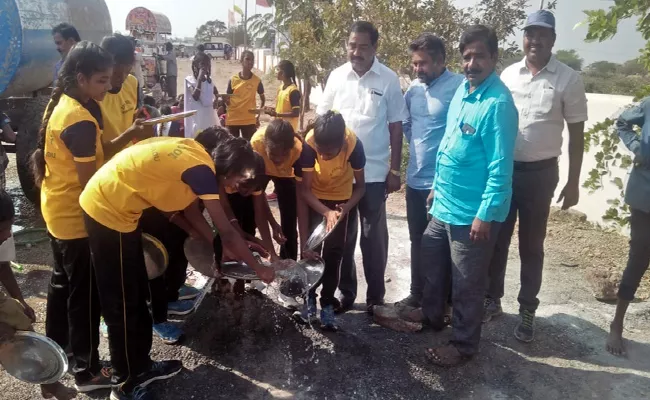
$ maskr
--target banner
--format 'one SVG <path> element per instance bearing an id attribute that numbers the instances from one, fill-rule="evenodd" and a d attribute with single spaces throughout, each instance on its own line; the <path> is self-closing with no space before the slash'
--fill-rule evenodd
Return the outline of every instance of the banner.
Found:
<path id="1" fill-rule="evenodd" d="M 258 5 L 264 7 L 270 7 L 270 3 L 269 5 L 268 0 L 256 0 L 256 5 Z"/>
<path id="2" fill-rule="evenodd" d="M 234 27 L 236 24 L 235 14 L 234 11 L 229 9 L 228 12 L 228 26 L 230 27 Z"/>

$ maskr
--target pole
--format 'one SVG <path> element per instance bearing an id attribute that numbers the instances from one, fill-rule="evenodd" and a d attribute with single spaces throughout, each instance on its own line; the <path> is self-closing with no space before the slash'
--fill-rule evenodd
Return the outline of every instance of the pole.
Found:
<path id="1" fill-rule="evenodd" d="M 244 15 L 244 48 L 247 49 L 247 44 L 248 46 L 247 39 L 247 27 L 248 7 L 248 0 L 244 0 L 245 4 Z"/>
<path id="2" fill-rule="evenodd" d="M 540 0 L 540 10 L 544 8 L 544 0 Z"/>

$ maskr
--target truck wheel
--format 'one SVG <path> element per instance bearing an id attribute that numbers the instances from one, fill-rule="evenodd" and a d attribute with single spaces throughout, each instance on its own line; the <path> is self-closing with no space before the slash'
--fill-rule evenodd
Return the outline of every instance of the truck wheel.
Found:
<path id="1" fill-rule="evenodd" d="M 18 132 L 16 142 L 16 159 L 18 176 L 23 191 L 27 199 L 36 205 L 40 204 L 40 190 L 36 185 L 31 171 L 30 160 L 32 154 L 37 147 L 38 135 L 41 125 L 42 118 L 49 99 L 47 96 L 40 96 L 29 101 L 24 110 L 24 114 Z"/>

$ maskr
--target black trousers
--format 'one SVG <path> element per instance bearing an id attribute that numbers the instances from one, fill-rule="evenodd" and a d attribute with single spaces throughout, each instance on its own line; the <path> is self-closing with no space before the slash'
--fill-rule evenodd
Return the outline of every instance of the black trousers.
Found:
<path id="1" fill-rule="evenodd" d="M 645 212 L 631 207 L 630 225 L 631 231 L 631 236 L 629 253 L 627 265 L 625 269 L 619 286 L 618 295 L 621 300 L 628 301 L 634 300 L 635 294 L 643 276 L 647 270 L 650 264 L 650 213 Z"/>
<path id="2" fill-rule="evenodd" d="M 98 347 L 99 342 L 100 306 L 88 239 L 60 240 L 49 234 L 51 247 L 54 257 L 54 264 L 48 292 L 46 318 L 46 335 L 65 349 L 69 343 L 75 362 L 74 372 L 76 378 L 83 380 L 89 379 L 100 370 Z"/>
<path id="3" fill-rule="evenodd" d="M 499 232 L 489 269 L 487 297 L 498 301 L 504 296 L 504 284 L 509 248 L 517 219 L 519 219 L 519 253 L 521 261 L 520 279 L 521 283 L 518 299 L 520 306 L 520 311 L 526 310 L 534 313 L 539 305 L 538 295 L 542 284 L 544 257 L 544 244 L 550 207 L 559 179 L 557 158 L 530 163 L 516 162 L 514 167 L 511 205 L 509 213 Z"/>
<path id="4" fill-rule="evenodd" d="M 228 194 L 229 202 L 234 215 L 243 231 L 254 236 L 256 232 L 255 211 L 253 201 L 253 196 L 243 196 L 238 193 Z"/>
<path id="5" fill-rule="evenodd" d="M 140 229 L 127 233 L 119 232 L 104 226 L 85 214 L 85 223 L 88 234 L 97 281 L 101 306 L 105 321 L 108 327 L 109 343 L 114 383 L 121 383 L 125 392 L 133 391 L 136 377 L 150 368 L 151 362 L 149 355 L 152 344 L 152 320 L 147 305 L 149 289 L 142 245 L 142 234 Z"/>
<path id="6" fill-rule="evenodd" d="M 228 129 L 231 135 L 235 137 L 242 137 L 249 141 L 253 135 L 257 130 L 257 126 L 254 124 L 250 125 L 231 125 L 227 126 Z"/>
<path id="7" fill-rule="evenodd" d="M 275 191 L 277 198 L 280 215 L 282 231 L 287 240 L 284 246 L 282 246 L 280 253 L 280 258 L 297 260 L 298 254 L 297 208 L 296 189 L 296 183 L 294 178 L 287 178 L 269 177 L 274 183 Z"/>
<path id="8" fill-rule="evenodd" d="M 169 98 L 176 99 L 177 95 L 177 76 L 169 76 L 168 74 L 167 79 L 167 93 Z"/>
<path id="9" fill-rule="evenodd" d="M 411 278 L 410 295 L 421 301 L 425 284 L 425 278 L 422 271 L 421 260 L 421 245 L 422 237 L 428 225 L 428 221 L 426 203 L 430 190 L 419 190 L 406 186 L 406 205 L 407 221 L 411 245 L 410 249 L 411 263 Z"/>
<path id="10" fill-rule="evenodd" d="M 325 265 L 324 273 L 319 283 L 309 294 L 311 296 L 316 296 L 315 290 L 319 285 L 322 286 L 320 294 L 320 304 L 322 308 L 330 305 L 334 305 L 339 302 L 335 297 L 335 292 L 339 283 L 341 267 L 346 240 L 350 239 L 347 234 L 348 224 L 353 222 L 348 214 L 341 220 L 322 245 L 322 255 Z M 310 228 L 310 232 L 323 221 L 323 216 L 310 208 L 309 222 Z M 345 203 L 347 200 L 336 201 L 320 200 L 324 205 L 333 210 L 337 205 Z M 317 248 L 317 253 L 321 250 Z"/>
<path id="11" fill-rule="evenodd" d="M 188 262 L 184 252 L 184 244 L 189 234 L 173 223 L 161 212 L 153 207 L 144 211 L 139 223 L 140 229 L 144 232 L 160 240 L 167 250 L 169 257 L 169 263 L 165 273 L 161 276 L 149 281 L 152 321 L 157 324 L 167 321 L 167 304 L 178 300 L 179 289 L 185 284 Z"/>

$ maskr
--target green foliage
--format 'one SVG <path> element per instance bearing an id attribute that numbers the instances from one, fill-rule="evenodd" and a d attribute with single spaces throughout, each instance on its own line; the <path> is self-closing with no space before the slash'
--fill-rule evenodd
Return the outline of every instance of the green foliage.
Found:
<path id="1" fill-rule="evenodd" d="M 622 20 L 634 17 L 638 18 L 637 29 L 647 42 L 639 60 L 626 63 L 617 70 L 632 70 L 637 75 L 647 75 L 639 72 L 638 64 L 644 65 L 646 70 L 650 69 L 650 0 L 618 0 L 607 10 L 595 10 L 585 11 L 589 26 L 586 41 L 603 41 L 612 37 L 617 33 L 618 25 Z M 621 168 L 627 170 L 632 165 L 632 160 L 627 151 L 623 155 L 620 151 L 621 144 L 614 125 L 615 121 L 609 119 L 594 126 L 587 134 L 585 144 L 588 150 L 590 146 L 599 146 L 596 156 L 597 166 L 589 172 L 589 178 L 583 185 L 593 192 L 602 188 L 602 179 L 611 179 L 612 173 L 612 168 Z M 623 200 L 623 182 L 615 177 L 612 181 L 620 190 L 622 195 L 618 198 L 608 200 L 609 207 L 603 218 L 624 226 L 628 221 L 629 215 L 629 209 Z M 650 86 L 647 81 L 636 81 L 636 88 L 630 88 L 637 94 L 637 99 L 650 94 Z M 631 80 L 635 77 L 628 76 L 625 80 Z M 609 76 L 606 80 L 611 80 Z"/>
<path id="2" fill-rule="evenodd" d="M 620 69 L 621 65 L 612 62 L 606 61 L 599 61 L 589 65 L 584 71 L 596 75 L 605 76 L 610 75 L 616 73 Z"/>
<path id="3" fill-rule="evenodd" d="M 207 22 L 199 27 L 196 32 L 195 37 L 197 43 L 202 43 L 209 42 L 212 37 L 219 37 L 224 36 L 228 33 L 228 29 L 225 24 L 225 23 L 219 20 L 213 20 Z"/>
<path id="4" fill-rule="evenodd" d="M 584 61 L 579 55 L 576 50 L 573 49 L 569 50 L 558 50 L 556 53 L 556 58 L 560 61 L 577 71 L 581 71 Z"/>

